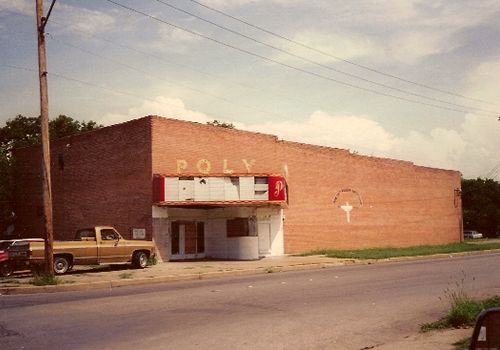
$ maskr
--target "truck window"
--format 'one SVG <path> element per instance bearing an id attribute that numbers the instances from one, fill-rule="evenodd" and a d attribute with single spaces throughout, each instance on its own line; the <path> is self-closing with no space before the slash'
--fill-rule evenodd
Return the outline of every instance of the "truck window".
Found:
<path id="1" fill-rule="evenodd" d="M 95 240 L 96 235 L 95 234 L 95 230 L 93 229 L 82 229 L 77 231 L 75 236 L 75 240 Z"/>
<path id="2" fill-rule="evenodd" d="M 101 240 L 118 240 L 118 235 L 115 230 L 111 229 L 102 229 L 101 232 Z"/>

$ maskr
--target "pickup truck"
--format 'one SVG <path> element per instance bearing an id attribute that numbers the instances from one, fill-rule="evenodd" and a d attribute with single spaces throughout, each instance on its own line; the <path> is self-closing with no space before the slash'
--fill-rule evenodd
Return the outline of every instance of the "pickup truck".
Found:
<path id="1" fill-rule="evenodd" d="M 105 226 L 98 226 L 96 227 L 77 230 L 74 240 L 53 242 L 54 260 L 54 272 L 57 274 L 63 274 L 72 269 L 73 265 L 89 265 L 119 263 L 130 263 L 137 268 L 145 268 L 149 258 L 155 256 L 155 246 L 152 241 L 140 240 L 125 240 L 113 227 Z M 27 248 L 29 264 L 34 267 L 44 264 L 45 260 L 44 242 L 30 242 Z"/>

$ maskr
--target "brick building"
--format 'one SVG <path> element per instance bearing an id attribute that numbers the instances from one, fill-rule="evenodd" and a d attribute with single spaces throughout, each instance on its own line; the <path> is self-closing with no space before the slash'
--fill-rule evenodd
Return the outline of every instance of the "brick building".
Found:
<path id="1" fill-rule="evenodd" d="M 77 228 L 99 225 L 113 225 L 127 238 L 141 238 L 154 239 L 163 260 L 209 257 L 229 259 L 247 259 L 326 248 L 338 249 L 447 243 L 461 241 L 460 172 L 416 166 L 411 162 L 357 155 L 345 150 L 279 140 L 275 136 L 152 116 L 57 140 L 51 143 L 55 239 L 70 239 Z M 18 230 L 27 236 L 41 236 L 42 226 L 40 171 L 40 147 L 17 149 L 16 181 Z"/>

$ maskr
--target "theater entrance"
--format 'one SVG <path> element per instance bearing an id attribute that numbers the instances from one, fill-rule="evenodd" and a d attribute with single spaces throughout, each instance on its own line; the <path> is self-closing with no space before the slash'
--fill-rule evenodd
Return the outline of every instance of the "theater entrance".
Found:
<path id="1" fill-rule="evenodd" d="M 204 258 L 205 256 L 205 226 L 204 222 L 188 221 L 175 221 L 171 223 L 171 260 L 195 259 Z"/>

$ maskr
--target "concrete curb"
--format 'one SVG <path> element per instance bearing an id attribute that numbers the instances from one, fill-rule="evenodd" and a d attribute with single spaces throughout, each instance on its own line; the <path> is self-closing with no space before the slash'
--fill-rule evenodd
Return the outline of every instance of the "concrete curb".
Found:
<path id="1" fill-rule="evenodd" d="M 202 272 L 189 274 L 174 275 L 129 279 L 125 279 L 55 285 L 42 286 L 0 287 L 0 295 L 41 294 L 48 293 L 95 290 L 104 289 L 113 289 L 122 287 L 183 281 L 188 281 L 226 277 L 244 276 L 262 274 L 318 269 L 339 266 L 351 265 L 355 264 L 364 265 L 386 262 L 391 262 L 421 260 L 450 257 L 449 258 L 472 255 L 479 255 L 497 252 L 500 252 L 500 248 L 496 250 L 490 250 L 430 255 L 405 257 L 397 257 L 385 259 L 364 260 L 346 259 L 342 259 L 341 263 L 337 262 L 327 263 L 329 262 L 300 263 L 289 265 L 280 265 L 247 269 Z"/>

